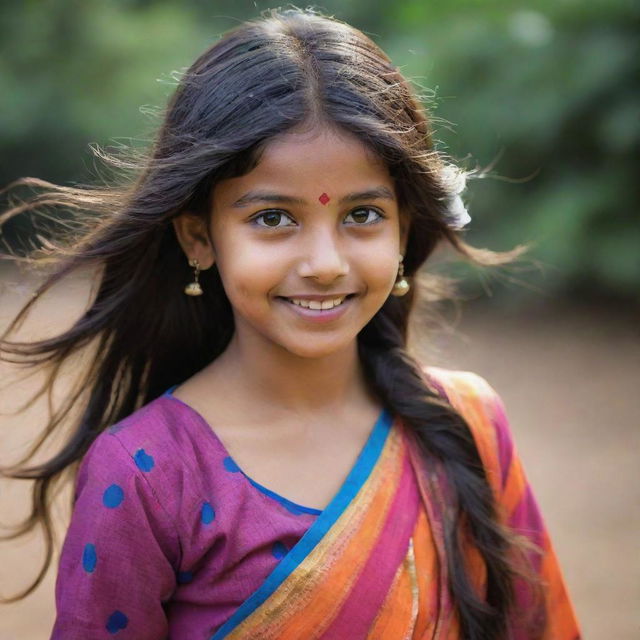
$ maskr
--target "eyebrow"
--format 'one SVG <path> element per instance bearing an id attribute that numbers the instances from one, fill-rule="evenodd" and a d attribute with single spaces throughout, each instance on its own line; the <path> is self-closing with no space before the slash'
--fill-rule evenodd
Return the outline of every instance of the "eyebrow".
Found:
<path id="1" fill-rule="evenodd" d="M 263 202 L 294 204 L 304 205 L 308 203 L 303 199 L 271 192 L 257 190 L 248 192 L 234 202 L 231 206 L 235 208 L 240 208 L 253 204 Z M 381 199 L 395 200 L 396 199 L 391 190 L 386 187 L 381 185 L 363 191 L 350 193 L 339 200 L 339 204 L 364 200 Z"/>

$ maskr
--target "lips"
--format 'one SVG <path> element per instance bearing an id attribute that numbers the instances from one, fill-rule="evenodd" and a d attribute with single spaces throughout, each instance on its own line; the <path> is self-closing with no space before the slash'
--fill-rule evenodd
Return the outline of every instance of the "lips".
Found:
<path id="1" fill-rule="evenodd" d="M 289 302 L 302 307 L 318 310 L 328 310 L 340 305 L 344 301 L 346 297 L 336 297 L 338 298 L 323 300 L 310 300 L 298 298 L 288 298 Z"/>
<path id="2" fill-rule="evenodd" d="M 345 300 L 354 296 L 356 294 L 336 294 L 332 296 L 308 295 L 310 296 L 292 296 L 290 297 L 280 296 L 280 298 L 294 305 L 308 309 L 314 310 L 327 311 L 341 305 Z"/>
<path id="3" fill-rule="evenodd" d="M 322 294 L 294 294 L 287 296 L 282 295 L 277 297 L 289 299 L 317 300 L 323 301 L 324 300 L 329 300 L 341 297 L 351 297 L 357 294 L 350 292 L 334 292 L 336 293 Z"/>

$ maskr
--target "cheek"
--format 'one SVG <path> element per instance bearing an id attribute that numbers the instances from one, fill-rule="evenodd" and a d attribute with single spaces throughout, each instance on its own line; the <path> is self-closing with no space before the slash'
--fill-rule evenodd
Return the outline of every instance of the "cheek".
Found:
<path id="1" fill-rule="evenodd" d="M 399 261 L 398 254 L 394 254 L 383 262 L 381 259 L 380 270 L 378 280 L 380 289 L 384 291 L 387 295 L 393 286 L 397 278 Z"/>
<path id="2" fill-rule="evenodd" d="M 363 275 L 366 280 L 370 290 L 388 291 L 393 285 L 397 277 L 399 262 L 399 248 L 396 248 L 392 245 L 387 244 L 375 249 L 372 248 L 365 253 L 360 254 L 358 257 L 359 270 Z"/>
<path id="3" fill-rule="evenodd" d="M 241 308 L 247 299 L 265 295 L 277 285 L 281 277 L 277 255 L 263 246 L 255 246 L 246 241 L 227 245 L 228 249 L 219 258 L 219 267 L 223 283 L 228 296 L 233 305 Z"/>

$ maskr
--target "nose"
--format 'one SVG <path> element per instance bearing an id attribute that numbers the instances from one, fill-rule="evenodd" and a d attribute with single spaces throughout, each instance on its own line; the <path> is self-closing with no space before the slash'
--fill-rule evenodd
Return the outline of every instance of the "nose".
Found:
<path id="1" fill-rule="evenodd" d="M 322 284 L 332 284 L 337 278 L 347 275 L 349 271 L 349 264 L 340 238 L 336 234 L 334 230 L 321 228 L 313 230 L 302 244 L 302 258 L 299 264 L 299 275 L 304 278 L 312 278 Z"/>

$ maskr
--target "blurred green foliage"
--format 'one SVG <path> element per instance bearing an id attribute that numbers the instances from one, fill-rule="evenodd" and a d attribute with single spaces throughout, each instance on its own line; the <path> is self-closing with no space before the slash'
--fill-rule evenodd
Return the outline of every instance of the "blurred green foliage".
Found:
<path id="1" fill-rule="evenodd" d="M 390 3 L 383 0 L 333 1 L 318 8 L 353 24 L 373 37 L 417 86 L 432 111 L 438 146 L 469 168 L 491 166 L 490 178 L 470 182 L 468 201 L 473 220 L 465 236 L 473 244 L 501 251 L 527 241 L 535 244 L 530 256 L 542 264 L 542 269 L 521 275 L 526 287 L 510 287 L 509 296 L 612 296 L 629 301 L 640 298 L 640 219 L 638 204 L 640 92 L 638 88 L 640 57 L 638 34 L 640 5 L 629 0 L 540 0 L 524 3 L 507 0 L 400 0 Z M 0 116 L 0 183 L 29 175 L 63 183 L 96 181 L 102 171 L 89 150 L 89 144 L 138 146 L 151 138 L 162 108 L 175 85 L 175 72 L 185 67 L 223 31 L 271 6 L 265 2 L 117 0 L 25 0 L 0 4 L 0 91 L 4 101 Z"/>

